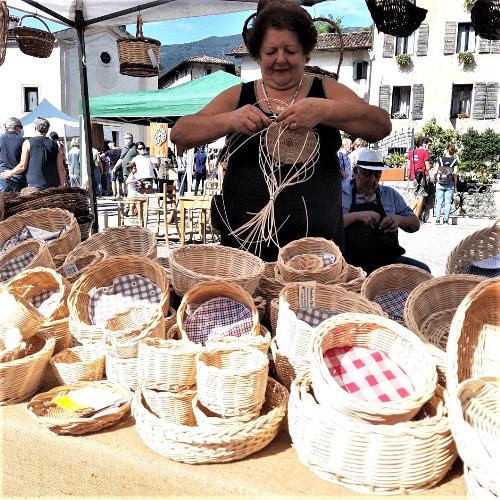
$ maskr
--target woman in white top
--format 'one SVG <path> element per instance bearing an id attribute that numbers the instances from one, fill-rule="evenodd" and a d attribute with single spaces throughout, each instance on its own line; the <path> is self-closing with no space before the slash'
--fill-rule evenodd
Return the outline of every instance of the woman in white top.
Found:
<path id="1" fill-rule="evenodd" d="M 152 164 L 150 156 L 147 153 L 146 147 L 144 143 L 140 141 L 136 143 L 136 147 L 138 154 L 134 159 L 137 169 L 137 178 L 144 181 L 149 181 L 152 183 L 155 177 L 154 170 L 154 165 Z"/>

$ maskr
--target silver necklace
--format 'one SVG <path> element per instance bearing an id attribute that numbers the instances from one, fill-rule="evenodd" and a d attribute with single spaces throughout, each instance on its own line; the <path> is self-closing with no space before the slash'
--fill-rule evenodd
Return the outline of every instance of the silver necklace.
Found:
<path id="1" fill-rule="evenodd" d="M 264 98 L 274 118 L 278 117 L 277 116 L 273 109 L 265 87 L 263 78 L 261 81 Z M 301 79 L 297 87 L 294 95 L 288 106 L 292 106 L 296 100 L 300 92 L 303 83 L 304 75 L 302 75 Z M 279 114 L 280 113 L 285 110 L 286 102 L 285 105 L 277 104 L 276 108 Z"/>

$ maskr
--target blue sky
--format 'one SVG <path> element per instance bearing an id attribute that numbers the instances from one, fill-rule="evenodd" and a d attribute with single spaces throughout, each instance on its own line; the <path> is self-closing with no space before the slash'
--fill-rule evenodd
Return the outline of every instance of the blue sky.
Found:
<path id="1" fill-rule="evenodd" d="M 194 18 L 187 18 L 162 22 L 146 23 L 143 28 L 144 35 L 160 40 L 163 45 L 184 43 L 198 40 L 213 36 L 223 36 L 241 33 L 244 21 L 254 10 L 244 12 Z M 365 0 L 329 0 L 307 9 L 313 17 L 326 16 L 330 13 L 334 18 L 341 17 L 343 26 L 369 26 L 372 22 Z M 55 31 L 64 27 L 54 23 L 49 23 L 50 30 Z M 42 28 L 40 23 L 31 20 L 26 25 Z M 135 35 L 135 25 L 126 26 L 129 32 Z"/>

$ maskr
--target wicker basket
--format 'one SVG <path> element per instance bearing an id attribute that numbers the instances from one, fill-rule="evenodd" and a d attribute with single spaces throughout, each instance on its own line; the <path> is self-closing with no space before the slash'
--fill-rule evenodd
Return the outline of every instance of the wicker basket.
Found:
<path id="1" fill-rule="evenodd" d="M 66 229 L 62 235 L 56 239 L 46 242 L 51 256 L 64 255 L 72 251 L 80 242 L 81 235 L 77 221 L 71 212 L 57 208 L 41 208 L 41 209 L 25 211 L 12 216 L 0 223 L 0 245 L 13 236 L 21 232 L 23 228 L 27 225 L 52 232 L 59 231 L 66 226 Z"/>
<path id="2" fill-rule="evenodd" d="M 268 357 L 255 348 L 224 346 L 208 351 L 203 351 L 196 356 L 196 375 L 199 401 L 209 410 L 221 416 L 241 416 L 248 415 L 248 419 L 255 418 L 259 413 L 264 401 L 268 372 Z"/>
<path id="3" fill-rule="evenodd" d="M 271 351 L 276 371 L 280 382 L 288 389 L 290 389 L 292 382 L 301 374 L 309 371 L 310 363 L 309 358 L 305 357 L 298 357 L 292 358 L 284 354 L 280 349 L 275 339 L 272 340 L 271 347 Z"/>
<path id="4" fill-rule="evenodd" d="M 347 274 L 345 278 L 345 282 L 340 282 L 336 284 L 347 290 L 357 293 L 361 292 L 362 286 L 366 278 L 367 274 L 361 267 L 357 267 L 347 263 Z"/>
<path id="5" fill-rule="evenodd" d="M 500 218 L 498 218 L 492 226 L 476 231 L 461 241 L 451 252 L 448 257 L 446 267 L 446 274 L 462 274 L 467 267 L 473 262 L 496 256 L 500 253 Z"/>
<path id="6" fill-rule="evenodd" d="M 278 257 L 276 265 L 282 278 L 286 282 L 292 282 L 315 281 L 322 283 L 331 283 L 344 282 L 347 274 L 347 264 L 344 259 L 340 250 L 333 242 L 323 238 L 307 237 L 289 243 L 279 250 Z M 299 270 L 295 269 L 289 265 L 293 258 L 299 255 L 310 254 L 320 256 L 324 253 L 329 253 L 335 256 L 335 262 L 312 270 Z"/>
<path id="7" fill-rule="evenodd" d="M 49 28 L 43 19 L 35 15 L 26 15 L 21 17 L 18 27 L 14 28 L 13 32 L 18 44 L 20 50 L 27 55 L 39 58 L 48 58 L 51 54 L 54 46 L 55 36 L 51 33 Z M 21 26 L 22 21 L 27 18 L 35 18 L 43 24 L 47 31 L 29 27 Z"/>
<path id="8" fill-rule="evenodd" d="M 234 347 L 238 346 L 251 347 L 259 350 L 267 355 L 268 353 L 271 342 L 271 335 L 268 329 L 261 325 L 260 326 L 260 334 L 256 336 L 247 336 L 239 337 L 229 336 L 206 341 L 206 349 L 214 349 L 221 346 L 230 346 Z"/>
<path id="9" fill-rule="evenodd" d="M 154 39 L 144 37 L 142 27 L 143 22 L 140 14 L 137 19 L 137 29 L 135 38 L 127 37 L 117 39 L 117 46 L 120 68 L 120 73 L 127 76 L 140 77 L 149 77 L 158 76 L 159 72 L 161 42 Z M 148 55 L 151 51 L 152 56 Z"/>
<path id="10" fill-rule="evenodd" d="M 25 266 L 23 270 L 31 269 L 35 267 L 45 267 L 51 269 L 56 269 L 48 248 L 44 241 L 36 239 L 31 239 L 21 243 L 4 253 L 0 257 L 0 270 L 11 260 L 24 254 L 32 253 L 34 256 L 30 262 Z"/>
<path id="11" fill-rule="evenodd" d="M 109 256 L 142 256 L 152 259 L 156 257 L 157 247 L 155 235 L 148 229 L 137 226 L 122 226 L 114 228 L 108 228 L 100 232 L 93 235 L 88 239 L 79 244 L 76 248 L 67 255 L 66 261 L 73 261 L 92 252 L 101 250 Z"/>
<path id="12" fill-rule="evenodd" d="M 296 311 L 302 308 L 318 308 L 335 311 L 337 313 L 348 313 L 352 312 L 378 315 L 386 317 L 380 306 L 368 300 L 359 294 L 347 291 L 343 288 L 336 285 L 328 285 L 313 282 L 309 283 L 289 283 L 280 291 L 278 317 L 276 331 L 276 339 L 282 353 L 293 358 L 309 357 L 311 352 L 312 344 L 314 337 L 314 327 L 296 317 Z"/>
<path id="13" fill-rule="evenodd" d="M 221 280 L 239 285 L 252 296 L 264 271 L 264 264 L 261 259 L 245 251 L 219 245 L 207 244 L 200 245 L 186 245 L 172 251 L 170 255 L 170 265 L 172 276 L 172 283 L 176 293 L 181 297 L 192 288 L 199 283 L 212 280 Z"/>
<path id="14" fill-rule="evenodd" d="M 39 329 L 39 333 L 46 333 L 52 336 L 55 340 L 54 355 L 62 351 L 67 348 L 71 347 L 73 343 L 73 338 L 69 326 L 69 318 L 65 318 L 63 319 L 57 320 L 43 323 Z"/>
<path id="15" fill-rule="evenodd" d="M 81 256 L 77 257 L 73 260 L 68 260 L 67 255 L 60 267 L 56 270 L 71 283 L 74 283 L 83 273 L 87 269 L 106 259 L 108 254 L 103 250 L 97 250 Z"/>
<path id="16" fill-rule="evenodd" d="M 42 383 L 46 367 L 52 355 L 55 343 L 54 339 L 50 336 L 46 334 L 38 334 L 27 341 L 25 350 L 21 353 L 17 359 L 8 362 L 0 363 L 0 405 L 12 404 L 20 402 L 33 394 L 39 388 Z"/>
<path id="17" fill-rule="evenodd" d="M 498 496 L 493 494 L 492 492 L 479 483 L 473 472 L 464 463 L 464 478 L 467 488 L 467 500 L 498 500 Z"/>
<path id="18" fill-rule="evenodd" d="M 128 274 L 136 274 L 152 280 L 163 292 L 161 301 L 157 308 L 165 314 L 169 308 L 169 297 L 168 290 L 169 284 L 163 269 L 159 264 L 145 257 L 136 256 L 132 259 L 126 256 L 115 256 L 103 261 L 89 269 L 74 283 L 68 299 L 68 303 L 70 314 L 70 329 L 74 337 L 82 344 L 100 342 L 105 331 L 103 326 L 91 324 L 88 311 L 89 303 L 89 291 L 94 288 L 110 286 L 115 278 Z M 142 331 L 142 325 L 137 325 L 136 332 Z"/>
<path id="19" fill-rule="evenodd" d="M 314 383 L 311 388 L 310 374 L 306 373 L 300 376 L 292 386 L 289 405 L 288 420 L 289 431 L 300 461 L 313 472 L 322 478 L 360 493 L 375 494 L 405 494 L 428 489 L 440 481 L 451 467 L 457 456 L 444 405 L 442 390 L 438 387 L 436 394 L 423 406 L 428 418 L 391 425 L 376 425 L 352 419 L 341 412 L 317 402 L 313 394 Z"/>
<path id="20" fill-rule="evenodd" d="M 315 395 L 320 403 L 329 406 L 351 418 L 371 423 L 390 424 L 407 421 L 417 414 L 424 403 L 430 399 L 436 388 L 437 377 L 435 365 L 429 352 L 423 342 L 415 335 L 400 324 L 380 316 L 352 313 L 346 313 L 326 320 L 316 328 L 311 357 L 310 368 Z M 366 347 L 382 351 L 404 369 L 413 386 L 413 393 L 396 401 L 383 402 L 379 401 L 365 401 L 349 393 L 340 386 L 331 374 L 323 358 L 324 352 L 331 348 L 350 346 Z"/>
<path id="21" fill-rule="evenodd" d="M 63 385 L 76 383 L 82 381 L 93 381 L 103 379 L 105 360 L 104 354 L 86 346 L 78 346 L 76 347 L 68 348 L 52 357 L 50 363 L 54 374 L 58 382 Z"/>
<path id="22" fill-rule="evenodd" d="M 271 331 L 273 336 L 275 336 L 276 335 L 279 310 L 279 298 L 274 298 L 276 299 L 272 299 L 270 307 L 270 313 Z"/>
<path id="23" fill-rule="evenodd" d="M 476 34 L 481 37 L 490 40 L 500 40 L 500 0 L 476 0 L 471 10 L 471 20 Z"/>
<path id="24" fill-rule="evenodd" d="M 106 354 L 105 365 L 106 378 L 113 382 L 128 388 L 133 391 L 135 391 L 138 385 L 138 358 L 121 358 L 110 354 Z"/>
<path id="25" fill-rule="evenodd" d="M 162 387 L 166 390 L 183 390 L 196 384 L 196 369 L 195 358 L 197 354 L 201 352 L 202 347 L 197 344 L 184 340 L 164 340 L 152 338 L 148 338 L 141 341 L 139 345 L 138 362 L 138 377 L 141 384 L 145 384 L 149 388 Z"/>
<path id="26" fill-rule="evenodd" d="M 196 421 L 193 411 L 192 403 L 193 399 L 196 395 L 196 387 L 188 388 L 176 391 L 165 390 L 160 387 L 151 388 L 146 385 L 142 389 L 144 400 L 150 411 L 161 419 L 173 424 L 189 426 L 194 426 Z"/>
<path id="27" fill-rule="evenodd" d="M 26 342 L 24 341 L 18 328 L 12 327 L 5 327 L 0 322 L 0 363 L 11 361 L 18 359 L 22 352 L 26 347 Z"/>
<path id="28" fill-rule="evenodd" d="M 187 308 L 190 303 L 201 304 L 213 298 L 220 297 L 225 297 L 240 303 L 251 311 L 253 325 L 251 331 L 247 335 L 259 335 L 260 331 L 259 315 L 252 298 L 242 287 L 234 283 L 230 283 L 223 281 L 206 281 L 198 284 L 192 288 L 185 294 L 177 311 L 177 323 L 182 339 L 190 340 L 184 328 L 184 323 L 187 317 Z"/>
<path id="29" fill-rule="evenodd" d="M 236 423 L 231 426 L 219 426 L 199 427 L 181 426 L 166 422 L 152 414 L 145 406 L 141 386 L 135 393 L 132 409 L 139 435 L 146 445 L 159 454 L 173 460 L 192 464 L 215 463 L 222 463 L 242 459 L 262 449 L 272 441 L 278 432 L 281 422 L 285 415 L 288 401 L 288 392 L 281 384 L 269 378 L 267 382 L 266 396 L 262 414 L 256 419 L 245 423 Z"/>
<path id="30" fill-rule="evenodd" d="M 270 314 L 271 302 L 273 299 L 278 297 L 281 290 L 285 284 L 280 275 L 276 275 L 276 262 L 266 262 L 264 270 L 255 293 L 263 298 L 266 302 L 265 312 L 262 321 L 267 324 L 270 324 Z"/>
<path id="31" fill-rule="evenodd" d="M 131 393 L 125 388 L 105 380 L 92 382 L 87 381 L 54 388 L 47 392 L 39 394 L 30 401 L 27 406 L 28 414 L 55 433 L 65 435 L 81 435 L 99 431 L 105 428 L 115 425 L 129 412 L 130 408 Z M 65 395 L 72 390 L 77 390 L 86 387 L 91 387 L 108 391 L 123 398 L 127 402 L 112 411 L 100 416 L 95 416 L 79 417 L 56 406 L 52 401 L 55 397 Z"/>
<path id="32" fill-rule="evenodd" d="M 431 279 L 424 282 L 417 286 L 409 295 L 405 305 L 404 316 L 407 327 L 422 338 L 427 344 L 437 366 L 439 379 L 442 385 L 446 385 L 446 356 L 445 351 L 449 333 L 451 321 L 457 308 L 468 293 L 486 278 L 466 275 L 450 275 Z"/>

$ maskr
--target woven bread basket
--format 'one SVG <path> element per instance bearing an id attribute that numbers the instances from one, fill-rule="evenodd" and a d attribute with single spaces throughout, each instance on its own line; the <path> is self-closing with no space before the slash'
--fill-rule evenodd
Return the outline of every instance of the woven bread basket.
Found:
<path id="1" fill-rule="evenodd" d="M 243 337 L 228 336 L 206 341 L 206 349 L 212 349 L 221 346 L 243 346 L 255 348 L 267 355 L 271 342 L 271 335 L 268 329 L 261 325 L 260 326 L 260 334 L 256 336 L 241 336 Z"/>
<path id="2" fill-rule="evenodd" d="M 293 358 L 310 356 L 312 344 L 314 337 L 314 327 L 296 317 L 296 311 L 302 308 L 318 308 L 335 311 L 337 313 L 362 313 L 378 315 L 386 317 L 380 306 L 368 300 L 359 294 L 347 291 L 336 285 L 329 285 L 313 282 L 307 283 L 290 283 L 285 286 L 280 293 L 277 325 L 276 330 L 276 339 L 282 353 Z"/>
<path id="3" fill-rule="evenodd" d="M 157 247 L 155 235 L 148 229 L 137 226 L 119 226 L 121 227 L 108 228 L 100 232 L 93 235 L 88 239 L 82 242 L 72 251 L 67 256 L 66 261 L 72 261 L 89 253 L 101 250 L 110 257 L 123 255 L 136 256 L 142 256 L 152 259 L 156 257 L 157 251 Z"/>
<path id="4" fill-rule="evenodd" d="M 20 18 L 19 24 L 13 31 L 20 50 L 27 55 L 39 58 L 49 58 L 54 47 L 55 37 L 50 31 L 50 29 L 43 19 L 35 15 L 25 15 Z M 43 24 L 47 31 L 29 27 L 21 26 L 22 21 L 27 18 L 35 18 Z"/>
<path id="5" fill-rule="evenodd" d="M 437 381 L 436 366 L 426 346 L 417 336 L 401 325 L 383 317 L 370 314 L 346 313 L 326 320 L 316 328 L 310 361 L 311 376 L 316 397 L 320 403 L 333 408 L 350 418 L 371 423 L 390 424 L 407 421 L 417 414 L 421 407 L 434 393 Z M 344 390 L 330 373 L 323 357 L 324 353 L 331 348 L 352 346 L 365 347 L 383 352 L 404 370 L 413 387 L 413 391 L 406 397 L 393 401 L 366 401 Z"/>
<path id="6" fill-rule="evenodd" d="M 446 346 L 450 330 L 450 325 L 456 310 L 466 295 L 486 278 L 469 275 L 448 275 L 425 281 L 412 290 L 406 302 L 404 313 L 405 323 L 409 329 L 421 337 L 427 344 L 437 366 L 439 380 L 442 385 L 446 385 Z"/>
<path id="7" fill-rule="evenodd" d="M 110 381 L 128 388 L 133 391 L 135 391 L 138 385 L 138 358 L 121 358 L 108 353 L 107 352 L 105 360 L 105 368 L 106 378 Z"/>
<path id="8" fill-rule="evenodd" d="M 81 435 L 99 431 L 105 428 L 115 425 L 129 412 L 130 408 L 131 393 L 125 388 L 119 385 L 105 380 L 91 382 L 87 381 L 79 382 L 74 384 L 56 387 L 47 392 L 36 395 L 27 405 L 28 414 L 50 430 L 58 434 L 65 435 Z M 65 395 L 72 390 L 76 390 L 89 387 L 108 391 L 126 400 L 125 403 L 102 416 L 91 416 L 93 415 L 79 417 L 65 410 L 56 406 L 52 401 L 55 397 Z"/>
<path id="9" fill-rule="evenodd" d="M 221 280 L 239 285 L 251 295 L 254 293 L 264 269 L 264 264 L 261 259 L 247 252 L 233 248 L 211 244 L 202 244 L 200 245 L 186 245 L 173 250 L 169 258 L 172 277 L 172 282 L 175 292 L 181 297 L 196 285 L 202 282 L 213 280 Z"/>
<path id="10" fill-rule="evenodd" d="M 87 269 L 102 261 L 107 257 L 107 253 L 103 250 L 96 250 L 69 260 L 66 255 L 62 264 L 57 268 L 57 272 L 66 278 L 70 283 L 74 283 L 82 274 Z"/>
<path id="11" fill-rule="evenodd" d="M 22 401 L 36 392 L 43 382 L 46 367 L 52 355 L 55 343 L 54 338 L 46 334 L 39 333 L 26 341 L 26 348 L 20 354 L 17 359 L 0 364 L 0 406 L 3 405 L 17 403 Z"/>
<path id="12" fill-rule="evenodd" d="M 66 229 L 58 238 L 46 242 L 51 256 L 65 255 L 72 251 L 80 242 L 80 230 L 76 219 L 73 214 L 68 211 L 57 208 L 41 208 L 41 209 L 25 211 L 11 216 L 0 224 L 0 246 L 11 237 L 21 232 L 23 228 L 27 225 L 52 232 L 59 231 L 66 227 Z"/>
<path id="13" fill-rule="evenodd" d="M 104 326 L 91 324 L 89 317 L 89 291 L 94 288 L 110 286 L 115 278 L 128 274 L 134 274 L 142 276 L 154 282 L 162 291 L 162 297 L 157 309 L 166 313 L 169 308 L 169 297 L 168 290 L 169 284 L 163 269 L 159 264 L 150 259 L 140 256 L 135 256 L 133 260 L 126 256 L 114 256 L 99 263 L 84 272 L 73 285 L 72 289 L 68 298 L 68 305 L 70 313 L 70 329 L 73 336 L 81 343 L 95 343 L 100 342 L 105 331 Z M 142 331 L 143 325 L 137 325 L 136 332 Z"/>
<path id="14" fill-rule="evenodd" d="M 219 463 L 229 462 L 242 459 L 264 448 L 275 438 L 286 412 L 288 400 L 288 391 L 279 383 L 270 378 L 267 382 L 266 395 L 261 415 L 254 420 L 244 423 L 236 423 L 230 426 L 209 426 L 199 427 L 181 426 L 166 422 L 157 417 L 146 408 L 141 385 L 135 393 L 132 409 L 139 435 L 145 444 L 150 448 L 161 455 L 173 460 L 190 464 Z"/>
<path id="15" fill-rule="evenodd" d="M 271 351 L 276 371 L 280 382 L 288 389 L 290 389 L 292 383 L 298 376 L 307 371 L 309 371 L 310 362 L 308 357 L 300 357 L 298 356 L 293 358 L 285 354 L 280 350 L 275 337 L 271 343 Z"/>
<path id="16" fill-rule="evenodd" d="M 53 356 L 50 360 L 51 367 L 57 381 L 63 385 L 76 383 L 82 381 L 91 381 L 103 379 L 105 360 L 104 354 L 88 346 L 78 346 L 69 348 Z"/>
<path id="17" fill-rule="evenodd" d="M 368 423 L 350 418 L 342 412 L 317 402 L 315 391 L 309 373 L 304 373 L 292 384 L 288 415 L 288 425 L 293 444 L 300 461 L 314 473 L 324 479 L 361 493 L 374 494 L 404 494 L 425 490 L 438 483 L 451 467 L 457 456 L 443 400 L 443 392 L 439 385 L 436 392 L 423 406 L 427 418 L 390 425 Z"/>
<path id="18" fill-rule="evenodd" d="M 177 324 L 182 339 L 190 340 L 187 334 L 184 326 L 187 316 L 187 309 L 189 304 L 201 304 L 213 298 L 220 297 L 225 297 L 233 300 L 241 304 L 250 310 L 252 315 L 252 328 L 247 335 L 259 335 L 260 331 L 260 327 L 258 311 L 250 294 L 237 284 L 223 281 L 205 281 L 199 283 L 193 287 L 185 294 L 177 311 Z"/>
<path id="19" fill-rule="evenodd" d="M 158 387 L 151 388 L 146 385 L 141 388 L 145 403 L 151 412 L 163 420 L 170 423 L 184 426 L 194 426 L 196 421 L 193 411 L 192 403 L 193 399 L 196 395 L 196 387 L 181 389 L 175 391 L 171 391 Z"/>
<path id="20" fill-rule="evenodd" d="M 345 278 L 345 282 L 341 282 L 335 283 L 348 291 L 351 291 L 357 293 L 361 292 L 362 286 L 366 278 L 367 274 L 361 267 L 357 267 L 347 263 L 347 273 Z"/>
<path id="21" fill-rule="evenodd" d="M 199 344 L 195 344 L 186 340 L 177 340 L 171 339 L 165 340 L 153 338 L 146 338 L 139 343 L 138 362 L 138 376 L 140 383 L 149 388 L 161 387 L 170 391 L 186 389 L 196 384 L 196 366 L 195 359 L 197 354 L 203 349 Z"/>
<path id="22" fill-rule="evenodd" d="M 472 262 L 494 257 L 500 253 L 500 217 L 495 220 L 492 226 L 478 230 L 465 238 L 452 250 L 447 259 L 446 268 L 446 274 L 461 274 Z"/>
<path id="23" fill-rule="evenodd" d="M 288 282 L 316 281 L 322 283 L 331 283 L 344 282 L 347 274 L 347 264 L 344 259 L 340 250 L 333 242 L 323 238 L 307 237 L 289 243 L 279 250 L 278 257 L 276 265 L 283 280 Z M 306 254 L 310 254 L 322 257 L 325 252 L 334 255 L 335 259 L 334 263 L 323 266 L 317 269 L 309 270 L 298 270 L 289 266 L 289 261 L 296 256 Z"/>

